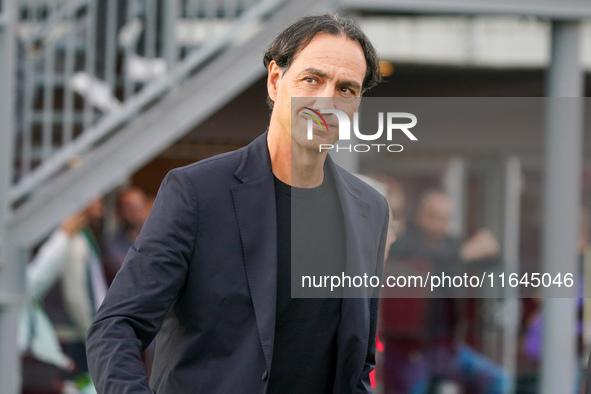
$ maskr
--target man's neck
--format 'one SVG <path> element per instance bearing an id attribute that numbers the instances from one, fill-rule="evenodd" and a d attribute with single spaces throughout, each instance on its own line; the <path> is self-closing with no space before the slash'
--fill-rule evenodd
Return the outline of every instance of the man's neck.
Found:
<path id="1" fill-rule="evenodd" d="M 324 163 L 326 159 L 326 152 L 321 153 L 313 152 L 292 142 L 287 132 L 276 128 L 275 129 L 270 125 L 267 137 L 267 142 L 270 154 L 272 169 L 275 176 L 284 183 L 297 187 L 304 188 L 311 188 L 319 186 L 323 182 L 324 176 Z"/>

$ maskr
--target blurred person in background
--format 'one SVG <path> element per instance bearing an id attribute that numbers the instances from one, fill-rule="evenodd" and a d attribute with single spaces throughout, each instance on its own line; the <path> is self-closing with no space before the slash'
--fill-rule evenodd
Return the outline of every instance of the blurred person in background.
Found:
<path id="1" fill-rule="evenodd" d="M 427 393 L 433 384 L 442 381 L 453 381 L 459 383 L 471 394 L 502 394 L 506 378 L 502 369 L 471 348 L 461 340 L 463 319 L 460 299 L 439 298 L 419 301 L 423 304 L 412 313 L 425 315 L 417 318 L 406 316 L 410 320 L 420 321 L 421 327 L 412 327 L 412 332 L 406 336 L 388 327 L 381 327 L 380 336 L 385 345 L 385 358 L 384 371 L 385 393 L 394 394 Z M 449 228 L 453 212 L 452 200 L 441 190 L 433 189 L 424 192 L 421 197 L 413 225 L 407 227 L 405 234 L 401 235 L 390 251 L 390 258 L 397 260 L 421 261 L 429 263 L 432 271 L 451 273 L 463 271 L 465 264 L 473 264 L 477 261 L 486 264 L 494 263 L 498 259 L 499 243 L 488 229 L 481 229 L 465 241 L 449 235 Z M 382 315 L 388 313 L 390 303 L 399 301 L 386 298 L 382 300 Z M 383 320 L 393 321 L 385 315 Z"/>
<path id="2" fill-rule="evenodd" d="M 91 324 L 95 314 L 104 299 L 107 289 L 107 284 L 104 272 L 99 244 L 99 239 L 101 232 L 104 207 L 102 198 L 98 198 L 83 211 L 85 226 L 79 229 L 72 237 L 69 249 L 68 259 L 61 275 L 61 287 L 64 306 L 69 322 L 69 333 L 65 334 L 68 338 L 63 340 L 66 353 L 71 357 L 79 368 L 84 371 L 88 371 L 85 352 L 85 343 L 86 333 Z"/>
<path id="3" fill-rule="evenodd" d="M 61 393 L 67 377 L 75 372 L 77 368 L 74 362 L 63 352 L 53 324 L 43 308 L 44 297 L 59 279 L 65 266 L 69 259 L 72 237 L 86 225 L 86 218 L 83 213 L 79 213 L 64 220 L 61 225 L 41 247 L 33 259 L 26 267 L 26 287 L 25 291 L 27 300 L 20 317 L 17 341 L 18 346 L 23 358 L 22 381 L 23 394 L 52 393 Z"/>
<path id="4" fill-rule="evenodd" d="M 97 199 L 81 212 L 65 219 L 60 226 L 41 247 L 35 257 L 26 268 L 26 292 L 28 301 L 21 316 L 18 339 L 19 347 L 23 353 L 40 362 L 59 368 L 64 373 L 52 372 L 46 367 L 34 368 L 25 358 L 24 378 L 23 385 L 25 392 L 34 392 L 55 389 L 61 391 L 92 393 L 95 392 L 87 372 L 86 360 L 84 356 L 84 336 L 96 309 L 90 305 L 100 304 L 106 289 L 95 236 L 91 227 L 98 231 L 103 212 L 102 199 Z M 64 307 L 71 322 L 69 333 L 65 341 L 65 353 L 61 347 L 54 327 L 41 306 L 42 300 L 55 283 L 61 279 Z M 66 385 L 57 384 L 62 375 L 72 377 L 73 381 L 60 382 Z M 49 381 L 43 378 L 49 376 Z"/>
<path id="5" fill-rule="evenodd" d="M 114 238 L 110 239 L 103 243 L 103 260 L 107 283 L 110 285 L 121 266 L 126 255 L 129 249 L 134 243 L 148 215 L 149 211 L 148 199 L 145 193 L 139 187 L 129 187 L 120 192 L 117 199 L 117 214 L 121 228 Z"/>

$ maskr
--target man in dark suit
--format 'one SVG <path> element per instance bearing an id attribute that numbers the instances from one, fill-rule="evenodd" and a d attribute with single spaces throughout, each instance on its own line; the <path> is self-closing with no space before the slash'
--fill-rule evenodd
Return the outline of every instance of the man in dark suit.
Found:
<path id="1" fill-rule="evenodd" d="M 319 143 L 334 143 L 338 137 L 336 128 L 315 129 L 311 141 L 302 130 L 291 125 L 306 123 L 305 107 L 316 109 L 335 104 L 334 99 L 356 99 L 379 80 L 377 56 L 370 42 L 353 21 L 333 15 L 306 17 L 290 26 L 273 41 L 265 55 L 269 98 L 273 109 L 268 131 L 244 148 L 171 171 L 163 181 L 151 213 L 111 287 L 88 334 L 87 350 L 91 372 L 99 393 L 366 393 L 371 392 L 369 373 L 374 367 L 375 337 L 378 302 L 375 289 L 369 289 L 353 294 L 344 289 L 341 298 L 291 298 L 291 256 L 355 275 L 381 276 L 388 220 L 387 202 L 377 191 L 333 163 L 325 152 L 319 152 Z M 156 336 L 156 354 L 149 386 L 140 354 Z M 305 105 L 292 107 L 291 97 L 305 97 Z"/>

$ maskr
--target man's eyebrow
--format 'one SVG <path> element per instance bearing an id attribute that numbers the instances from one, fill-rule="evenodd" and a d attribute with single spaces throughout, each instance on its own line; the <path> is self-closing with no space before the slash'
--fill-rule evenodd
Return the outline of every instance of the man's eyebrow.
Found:
<path id="1" fill-rule="evenodd" d="M 358 89 L 361 89 L 361 84 L 355 81 L 349 80 L 340 80 L 336 83 L 340 86 L 350 87 Z M 326 72 L 313 68 L 306 68 L 303 72 L 303 73 L 307 73 L 315 75 L 322 78 L 328 78 L 329 76 Z"/>
<path id="2" fill-rule="evenodd" d="M 302 72 L 311 74 L 324 78 L 328 78 L 329 76 L 326 72 L 313 68 L 307 68 Z"/>
<path id="3" fill-rule="evenodd" d="M 361 85 L 357 82 L 355 81 L 345 80 L 341 80 L 343 81 L 338 81 L 338 85 L 346 87 L 350 87 L 355 88 L 360 90 L 361 89 Z"/>

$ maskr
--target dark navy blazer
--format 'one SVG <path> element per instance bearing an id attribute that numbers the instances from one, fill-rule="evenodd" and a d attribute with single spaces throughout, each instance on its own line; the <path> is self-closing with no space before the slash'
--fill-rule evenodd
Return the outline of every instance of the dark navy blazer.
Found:
<path id="1" fill-rule="evenodd" d="M 265 133 L 244 148 L 170 171 L 161 185 L 151 213 L 134 245 L 129 251 L 88 333 L 87 351 L 90 370 L 98 392 L 106 394 L 141 393 L 175 394 L 194 393 L 265 393 L 272 364 L 276 308 L 277 230 L 274 182 Z M 374 189 L 328 160 L 334 175 L 346 225 L 347 274 L 381 275 L 382 271 L 388 215 L 387 202 Z M 343 298 L 342 317 L 337 333 L 338 353 L 334 393 L 370 393 L 369 373 L 375 364 L 375 338 L 378 300 L 374 289 L 363 298 Z M 156 352 L 149 386 L 140 355 L 156 335 Z"/>

